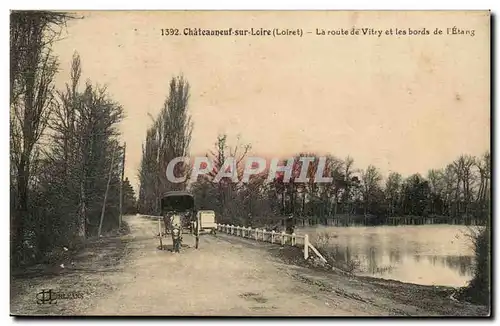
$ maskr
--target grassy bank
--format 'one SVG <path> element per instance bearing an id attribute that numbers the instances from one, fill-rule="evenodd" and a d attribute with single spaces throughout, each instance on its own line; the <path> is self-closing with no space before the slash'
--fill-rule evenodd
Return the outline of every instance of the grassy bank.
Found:
<path id="1" fill-rule="evenodd" d="M 127 223 L 123 222 L 121 228 L 107 232 L 99 239 L 96 237 L 90 238 L 85 241 L 76 242 L 71 245 L 58 247 L 48 252 L 38 260 L 26 265 L 20 266 L 11 270 L 11 276 L 14 278 L 24 278 L 34 276 L 46 276 L 50 274 L 57 274 L 64 271 L 65 269 L 70 268 L 79 262 L 83 256 L 87 257 L 86 253 L 93 250 L 98 250 L 93 254 L 97 255 L 100 247 L 106 247 L 106 244 L 113 244 L 119 257 L 122 247 L 120 237 L 131 232 Z"/>

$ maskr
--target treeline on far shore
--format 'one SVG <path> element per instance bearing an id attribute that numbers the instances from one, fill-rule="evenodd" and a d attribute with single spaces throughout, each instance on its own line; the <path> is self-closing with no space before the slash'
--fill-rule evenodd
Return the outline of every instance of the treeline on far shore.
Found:
<path id="1" fill-rule="evenodd" d="M 417 173 L 405 178 L 397 172 L 391 172 L 385 180 L 377 168 L 371 165 L 364 169 L 356 169 L 352 158 L 340 159 L 332 155 L 327 157 L 324 176 L 333 178 L 331 183 L 315 183 L 314 178 L 317 167 L 313 162 L 308 169 L 309 182 L 298 183 L 293 180 L 299 176 L 293 173 L 290 182 L 284 182 L 282 174 L 278 174 L 276 178 L 270 182 L 266 182 L 267 172 L 250 178 L 249 183 L 236 183 L 223 179 L 217 183 L 213 184 L 213 175 L 201 176 L 190 188 L 195 195 L 198 208 L 215 210 L 223 223 L 236 223 L 242 225 L 255 225 L 291 216 L 296 219 L 298 225 L 347 225 L 360 224 L 364 225 L 435 224 L 447 223 L 452 224 L 485 224 L 490 212 L 490 155 L 489 151 L 480 157 L 462 155 L 442 169 L 429 170 L 426 176 Z M 234 152 L 238 149 L 227 149 L 225 135 L 218 138 L 218 150 L 214 152 L 214 162 L 224 161 L 224 152 Z M 298 159 L 304 156 L 319 157 L 311 153 L 299 153 L 295 160 L 297 167 L 294 171 L 300 171 L 302 162 Z M 224 165 L 216 164 L 215 172 Z"/>
<path id="2" fill-rule="evenodd" d="M 336 216 L 327 218 L 323 223 L 316 217 L 300 216 L 289 215 L 273 217 L 255 217 L 251 223 L 254 227 L 265 227 L 271 225 L 283 224 L 283 220 L 292 218 L 296 227 L 305 227 L 318 225 L 327 226 L 343 227 L 356 226 L 379 226 L 386 225 L 390 226 L 409 225 L 431 225 L 444 224 L 455 225 L 478 226 L 484 226 L 487 219 L 462 216 L 454 218 L 449 216 L 440 216 L 436 215 L 424 216 L 416 216 L 412 215 L 404 216 L 395 216 L 380 217 L 373 215 L 353 215 L 337 214 Z"/>

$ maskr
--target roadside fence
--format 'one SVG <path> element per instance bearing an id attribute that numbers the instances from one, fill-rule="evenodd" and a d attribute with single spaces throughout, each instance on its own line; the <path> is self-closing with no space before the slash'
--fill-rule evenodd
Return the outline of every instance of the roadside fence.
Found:
<path id="1" fill-rule="evenodd" d="M 273 244 L 279 244 L 283 246 L 288 245 L 299 247 L 303 247 L 304 257 L 305 261 L 310 257 L 309 252 L 310 250 L 324 262 L 328 262 L 309 241 L 309 236 L 306 234 L 302 235 L 298 235 L 294 233 L 290 234 L 283 232 L 267 231 L 269 230 L 255 228 L 245 227 L 223 224 L 217 224 L 218 231 L 231 235 L 255 240 L 256 241 L 269 242 Z"/>

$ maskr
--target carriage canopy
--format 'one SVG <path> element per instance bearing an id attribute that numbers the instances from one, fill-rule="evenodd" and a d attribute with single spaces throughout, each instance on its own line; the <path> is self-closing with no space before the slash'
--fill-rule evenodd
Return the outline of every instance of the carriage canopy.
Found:
<path id="1" fill-rule="evenodd" d="M 164 194 L 161 200 L 161 209 L 163 213 L 170 211 L 175 211 L 180 212 L 189 211 L 194 209 L 194 196 L 188 192 L 182 191 L 172 191 Z"/>

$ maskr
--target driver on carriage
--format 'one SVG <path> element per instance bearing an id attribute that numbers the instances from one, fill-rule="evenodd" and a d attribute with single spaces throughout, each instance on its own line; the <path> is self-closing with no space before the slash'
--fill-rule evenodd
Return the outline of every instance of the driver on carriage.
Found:
<path id="1" fill-rule="evenodd" d="M 169 231 L 174 228 L 176 227 L 180 229 L 182 228 L 182 222 L 181 215 L 175 211 L 173 211 L 165 216 L 164 217 L 164 224 L 166 229 L 166 233 L 170 233 Z"/>

